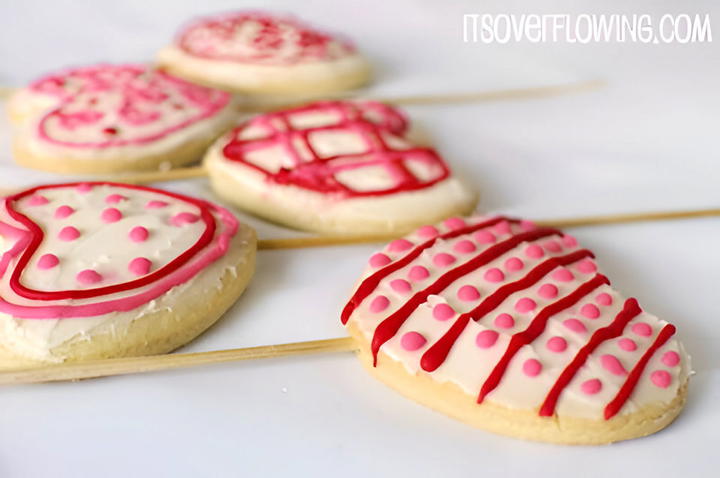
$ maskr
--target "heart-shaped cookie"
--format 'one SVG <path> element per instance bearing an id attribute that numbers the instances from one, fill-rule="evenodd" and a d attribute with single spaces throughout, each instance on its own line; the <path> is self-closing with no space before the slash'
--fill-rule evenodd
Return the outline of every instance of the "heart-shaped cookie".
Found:
<path id="1" fill-rule="evenodd" d="M 443 159 L 432 148 L 416 145 L 408 138 L 408 123 L 400 112 L 389 106 L 374 102 L 331 101 L 260 115 L 242 124 L 218 141 L 207 153 L 205 161 L 214 189 L 225 198 L 254 213 L 294 227 L 331 233 L 390 232 L 405 232 L 430 217 L 436 220 L 455 214 L 466 213 L 473 209 L 477 198 L 453 174 Z"/>
<path id="2" fill-rule="evenodd" d="M 368 80 L 370 73 L 369 65 L 349 41 L 316 30 L 291 17 L 272 15 L 268 13 L 254 11 L 224 14 L 196 20 L 180 32 L 175 42 L 158 53 L 158 62 L 164 68 L 178 75 L 202 83 L 238 92 L 308 94 L 342 90 L 360 86 Z"/>
<path id="3" fill-rule="evenodd" d="M 396 240 L 371 257 L 369 266 L 341 316 L 360 348 L 360 357 L 374 375 L 410 398 L 480 428 L 510 436 L 552 442 L 578 444 L 607 443 L 646 435 L 664 428 L 678 415 L 685 401 L 690 359 L 675 336 L 675 327 L 644 311 L 634 298 L 625 299 L 598 270 L 592 252 L 579 246 L 574 238 L 555 229 L 535 227 L 532 223 L 500 217 L 474 217 L 465 219 L 452 218 L 437 226 L 424 226 L 405 238 Z"/>
<path id="4" fill-rule="evenodd" d="M 158 168 L 162 164 L 177 165 L 196 160 L 213 140 L 230 126 L 234 118 L 233 103 L 228 93 L 196 85 L 141 65 L 100 65 L 69 70 L 41 78 L 19 92 L 11 99 L 9 109 L 11 117 L 22 126 L 14 145 L 15 159 L 22 164 L 56 172 L 109 172 Z"/>
<path id="5" fill-rule="evenodd" d="M 12 363 L 23 358 L 46 361 L 76 360 L 81 358 L 119 356 L 167 352 L 189 341 L 211 325 L 239 296 L 253 273 L 255 240 L 253 231 L 237 221 L 229 211 L 202 200 L 150 188 L 112 183 L 72 183 L 37 187 L 5 198 L 0 209 L 0 323 L 0 364 Z"/>

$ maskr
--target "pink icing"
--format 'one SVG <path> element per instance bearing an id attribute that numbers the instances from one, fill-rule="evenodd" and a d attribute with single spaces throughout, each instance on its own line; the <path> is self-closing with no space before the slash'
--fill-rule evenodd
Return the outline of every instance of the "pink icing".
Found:
<path id="1" fill-rule="evenodd" d="M 385 296 L 379 295 L 371 302 L 370 307 L 370 311 L 373 313 L 378 313 L 384 311 L 388 307 L 390 303 L 389 299 Z"/>
<path id="2" fill-rule="evenodd" d="M 480 294 L 476 287 L 469 285 L 464 285 L 459 288 L 457 294 L 458 298 L 463 301 L 474 301 L 480 299 Z"/>
<path id="3" fill-rule="evenodd" d="M 510 224 L 507 220 L 503 220 L 493 227 L 494 231 L 499 234 L 509 234 L 512 232 Z"/>
<path id="4" fill-rule="evenodd" d="M 34 195 L 29 198 L 28 203 L 31 206 L 39 206 L 44 205 L 49 203 L 49 200 L 45 197 L 41 195 Z"/>
<path id="5" fill-rule="evenodd" d="M 400 252 L 405 251 L 413 247 L 413 243 L 408 240 L 404 239 L 396 239 L 390 243 L 388 247 L 389 251 L 394 252 Z"/>
<path id="6" fill-rule="evenodd" d="M 421 348 L 425 345 L 427 341 L 425 337 L 421 334 L 417 332 L 413 331 L 404 334 L 401 338 L 401 344 L 402 348 L 408 351 L 415 351 Z"/>
<path id="7" fill-rule="evenodd" d="M 662 363 L 669 367 L 673 367 L 677 366 L 680 362 L 680 357 L 678 353 L 674 351 L 668 351 L 663 354 L 661 359 Z"/>
<path id="8" fill-rule="evenodd" d="M 538 375 L 542 372 L 542 364 L 538 360 L 534 359 L 527 359 L 523 364 L 523 373 L 530 377 L 534 377 Z"/>
<path id="9" fill-rule="evenodd" d="M 126 197 L 120 194 L 110 194 L 105 198 L 105 202 L 109 204 L 116 204 L 121 202 L 127 199 Z"/>
<path id="10" fill-rule="evenodd" d="M 80 237 L 80 233 L 77 228 L 71 226 L 67 226 L 62 228 L 58 235 L 59 239 L 65 241 L 72 241 Z"/>
<path id="11" fill-rule="evenodd" d="M 63 206 L 60 206 L 55 210 L 54 217 L 58 219 L 62 219 L 67 217 L 74 213 L 74 209 L 72 207 L 65 205 L 61 205 Z"/>
<path id="12" fill-rule="evenodd" d="M 500 269 L 496 268 L 491 268 L 486 271 L 484 275 L 484 279 L 489 282 L 498 283 L 496 282 L 501 282 L 505 279 L 505 275 Z"/>
<path id="13" fill-rule="evenodd" d="M 492 347 L 496 343 L 499 336 L 498 332 L 491 330 L 485 330 L 478 333 L 476 337 L 476 345 L 480 348 L 486 349 Z"/>
<path id="14" fill-rule="evenodd" d="M 517 271 L 523 269 L 524 265 L 523 261 L 520 259 L 516 257 L 512 257 L 508 259 L 507 259 L 504 264 L 505 268 L 509 271 Z"/>
<path id="15" fill-rule="evenodd" d="M 453 317 L 455 313 L 454 309 L 447 304 L 441 303 L 433 307 L 433 317 L 438 320 L 443 321 L 447 320 Z"/>
<path id="16" fill-rule="evenodd" d="M 102 281 L 102 276 L 97 272 L 91 269 L 88 269 L 81 271 L 77 274 L 76 278 L 79 283 L 84 285 L 88 285 L 97 283 Z"/>
<path id="17" fill-rule="evenodd" d="M 408 273 L 409 278 L 414 281 L 421 281 L 429 277 L 429 273 L 428 269 L 423 266 L 418 266 L 411 267 Z"/>
<path id="18" fill-rule="evenodd" d="M 521 313 L 529 312 L 535 309 L 537 305 L 535 301 L 529 298 L 525 297 L 518 300 L 515 305 L 515 310 Z"/>
<path id="19" fill-rule="evenodd" d="M 538 290 L 538 294 L 542 297 L 547 299 L 551 299 L 557 297 L 558 293 L 558 288 L 553 284 L 543 284 Z"/>
<path id="20" fill-rule="evenodd" d="M 544 251 L 539 245 L 535 244 L 531 244 L 525 249 L 525 253 L 528 257 L 538 259 L 536 258 L 540 258 L 544 255 Z"/>
<path id="21" fill-rule="evenodd" d="M 461 218 L 457 217 L 453 217 L 445 220 L 443 223 L 448 229 L 453 230 L 460 229 L 466 226 L 466 225 L 465 221 Z"/>
<path id="22" fill-rule="evenodd" d="M 437 253 L 433 258 L 433 263 L 437 266 L 441 267 L 445 267 L 450 265 L 457 261 L 453 255 L 445 253 Z"/>
<path id="23" fill-rule="evenodd" d="M 101 218 L 103 222 L 108 223 L 112 223 L 121 220 L 123 216 L 121 212 L 116 208 L 108 208 L 103 210 L 101 214 Z"/>
<path id="24" fill-rule="evenodd" d="M 651 373 L 650 378 L 654 385 L 661 388 L 665 388 L 669 387 L 672 381 L 672 377 L 670 373 L 664 370 L 656 370 Z"/>
<path id="25" fill-rule="evenodd" d="M 474 237 L 477 242 L 481 244 L 491 244 L 496 242 L 496 237 L 492 232 L 485 230 L 481 230 L 474 233 Z"/>
<path id="26" fill-rule="evenodd" d="M 158 200 L 152 200 L 148 201 L 145 207 L 148 209 L 154 209 L 163 208 L 167 206 L 168 204 L 167 202 Z"/>
<path id="27" fill-rule="evenodd" d="M 579 320 L 574 318 L 570 318 L 563 321 L 563 325 L 570 330 L 577 333 L 583 333 L 587 331 L 586 326 Z"/>
<path id="28" fill-rule="evenodd" d="M 82 194 L 83 194 L 87 193 L 91 191 L 93 187 L 91 184 L 87 183 L 79 183 L 76 187 L 76 191 Z"/>
<path id="29" fill-rule="evenodd" d="M 562 237 L 562 241 L 565 246 L 568 247 L 575 247 L 579 244 L 578 243 L 577 239 L 573 236 L 567 234 Z"/>
<path id="30" fill-rule="evenodd" d="M 545 249 L 550 252 L 557 253 L 561 252 L 562 251 L 562 247 L 560 243 L 555 240 L 550 240 L 548 241 L 547 241 L 543 244 Z"/>
<path id="31" fill-rule="evenodd" d="M 409 282 L 403 279 L 395 279 L 390 282 L 391 288 L 396 292 L 404 294 L 410 292 L 412 288 Z"/>
<path id="32" fill-rule="evenodd" d="M 642 322 L 634 323 L 631 328 L 632 332 L 640 336 L 649 337 L 652 333 L 652 329 L 650 325 L 646 323 Z"/>
<path id="33" fill-rule="evenodd" d="M 128 270 L 132 273 L 137 276 L 142 276 L 148 274 L 153 263 L 148 259 L 143 257 L 139 257 L 134 259 L 130 262 L 128 266 Z"/>
<path id="34" fill-rule="evenodd" d="M 592 304 L 586 304 L 581 307 L 580 312 L 582 316 L 592 319 L 597 319 L 600 315 L 600 310 L 596 305 Z"/>
<path id="35" fill-rule="evenodd" d="M 182 226 L 187 224 L 191 224 L 195 223 L 200 219 L 198 215 L 193 213 L 187 212 L 181 212 L 172 217 L 170 221 L 172 225 L 178 226 Z"/>
<path id="36" fill-rule="evenodd" d="M 386 255 L 382 253 L 376 253 L 370 257 L 369 263 L 372 267 L 377 268 L 383 267 L 390 263 L 391 259 Z"/>
<path id="37" fill-rule="evenodd" d="M 556 353 L 563 352 L 567 347 L 567 341 L 562 337 L 558 336 L 554 336 L 549 339 L 546 344 L 547 348 L 551 351 Z"/>
<path id="38" fill-rule="evenodd" d="M 417 230 L 417 234 L 422 237 L 428 239 L 426 238 L 431 238 L 436 236 L 440 233 L 439 232 L 434 226 L 428 225 L 426 225 L 421 227 Z"/>
<path id="39" fill-rule="evenodd" d="M 631 339 L 627 338 L 622 338 L 618 341 L 618 345 L 622 350 L 627 351 L 634 351 L 638 348 L 636 342 Z"/>
<path id="40" fill-rule="evenodd" d="M 607 293 L 601 293 L 596 296 L 596 302 L 600 305 L 607 306 L 612 304 L 613 300 L 611 295 Z"/>
<path id="41" fill-rule="evenodd" d="M 626 375 L 627 371 L 617 357 L 613 355 L 609 354 L 605 354 L 600 357 L 601 366 L 614 375 Z"/>
<path id="42" fill-rule="evenodd" d="M 475 252 L 477 248 L 474 243 L 468 240 L 461 240 L 454 245 L 453 250 L 458 253 L 463 253 L 463 254 Z"/>
<path id="43" fill-rule="evenodd" d="M 513 317 L 509 314 L 505 313 L 500 313 L 494 320 L 494 325 L 500 328 L 506 329 L 514 327 L 515 321 Z"/>
<path id="44" fill-rule="evenodd" d="M 552 273 L 552 278 L 558 281 L 563 282 L 568 282 L 573 280 L 574 276 L 571 271 L 564 267 L 558 269 Z"/>
<path id="45" fill-rule="evenodd" d="M 520 226 L 523 231 L 530 231 L 536 229 L 537 229 L 537 225 L 532 221 L 528 220 L 521 220 L 520 222 Z"/>
<path id="46" fill-rule="evenodd" d="M 593 273 L 597 271 L 597 267 L 595 263 L 591 260 L 590 259 L 586 259 L 582 261 L 581 261 L 577 264 L 577 268 L 580 272 L 588 274 L 589 273 Z"/>
<path id="47" fill-rule="evenodd" d="M 136 226 L 130 230 L 129 235 L 130 240 L 134 242 L 142 242 L 146 240 L 149 236 L 149 232 L 145 227 L 141 226 Z"/>
<path id="48" fill-rule="evenodd" d="M 37 266 L 40 269 L 45 270 L 53 268 L 59 264 L 59 260 L 57 256 L 53 254 L 48 253 L 41 256 L 38 261 Z"/>
<path id="49" fill-rule="evenodd" d="M 602 387 L 602 383 L 598 378 L 595 378 L 584 381 L 581 385 L 581 389 L 584 394 L 591 395 L 596 394 L 601 391 Z"/>

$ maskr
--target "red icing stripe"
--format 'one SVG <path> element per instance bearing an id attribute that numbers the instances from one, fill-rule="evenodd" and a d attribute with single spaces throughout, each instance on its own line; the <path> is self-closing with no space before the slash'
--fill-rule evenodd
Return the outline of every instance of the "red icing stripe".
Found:
<path id="1" fill-rule="evenodd" d="M 607 421 L 617 414 L 629 398 L 636 386 L 648 362 L 657 351 L 661 347 L 675 334 L 676 328 L 671 324 L 667 324 L 658 335 L 653 343 L 644 354 L 629 374 L 626 380 L 612 401 L 607 404 L 604 411 L 604 416 Z"/>
<path id="2" fill-rule="evenodd" d="M 166 276 L 180 268 L 211 242 L 215 234 L 216 222 L 210 210 L 210 204 L 205 201 L 174 193 L 141 186 L 109 182 L 84 182 L 82 183 L 68 183 L 40 186 L 19 193 L 6 198 L 6 209 L 11 217 L 24 225 L 29 230 L 30 240 L 28 246 L 21 255 L 16 266 L 9 279 L 9 283 L 13 291 L 23 297 L 35 300 L 80 299 L 96 297 L 135 289 L 152 283 Z M 79 290 L 49 291 L 40 291 L 27 288 L 20 283 L 20 278 L 25 268 L 44 238 L 44 232 L 39 226 L 26 216 L 13 209 L 12 203 L 41 190 L 70 187 L 74 187 L 81 184 L 87 184 L 93 186 L 107 186 L 144 191 L 156 194 L 163 194 L 178 200 L 192 204 L 199 208 L 201 212 L 201 219 L 205 223 L 206 229 L 197 241 L 182 253 L 163 267 L 144 277 L 123 283 L 91 289 Z"/>
<path id="3" fill-rule="evenodd" d="M 586 345 L 581 348 L 569 364 L 560 375 L 548 394 L 539 411 L 539 416 L 553 416 L 556 404 L 562 392 L 567 386 L 581 367 L 584 365 L 587 359 L 603 342 L 622 335 L 624 329 L 631 320 L 641 313 L 641 310 L 636 299 L 630 297 L 625 303 L 622 311 L 618 313 L 614 320 L 609 326 L 596 330 Z"/>
<path id="4" fill-rule="evenodd" d="M 420 255 L 425 250 L 433 246 L 438 239 L 446 240 L 450 239 L 474 232 L 481 229 L 492 226 L 504 220 L 511 222 L 518 222 L 504 217 L 498 217 L 473 225 L 450 231 L 433 238 L 419 245 L 403 257 L 372 274 L 363 281 L 344 308 L 341 315 L 342 324 L 346 324 L 354 310 L 375 290 L 383 279 L 394 272 L 408 265 Z"/>
<path id="5" fill-rule="evenodd" d="M 487 249 L 470 260 L 440 276 L 436 281 L 425 289 L 416 293 L 410 300 L 379 324 L 375 331 L 372 342 L 372 351 L 374 359 L 374 365 L 377 365 L 377 357 L 380 347 L 394 336 L 409 316 L 418 306 L 426 301 L 428 296 L 439 293 L 453 282 L 488 263 L 525 241 L 530 241 L 549 236 L 563 234 L 557 229 L 538 229 L 533 231 L 518 234 Z"/>
<path id="6" fill-rule="evenodd" d="M 223 155 L 227 159 L 253 169 L 264 175 L 268 181 L 283 185 L 288 185 L 345 198 L 387 195 L 427 188 L 447 178 L 450 172 L 444 161 L 433 149 L 419 147 L 404 149 L 394 149 L 383 140 L 386 135 L 403 135 L 406 128 L 406 122 L 400 113 L 389 106 L 374 102 L 354 103 L 343 101 L 328 101 L 315 103 L 304 107 L 261 115 L 234 129 L 231 140 L 223 147 Z M 322 157 L 313 147 L 310 139 L 314 134 L 333 131 L 356 133 L 363 141 L 366 150 L 359 153 L 344 154 Z M 385 189 L 365 190 L 356 190 L 340 181 L 336 175 L 345 171 L 379 166 L 384 168 L 393 184 Z M 275 172 L 266 169 L 248 159 L 247 153 L 280 146 L 292 162 L 291 168 L 284 167 Z M 292 125 L 291 116 L 309 112 L 323 112 L 337 115 L 341 119 L 335 124 L 297 129 Z M 424 179 L 415 175 L 407 165 L 411 160 L 423 163 L 433 173 L 432 177 Z M 269 133 L 265 138 L 241 139 L 242 132 L 250 126 L 258 127 Z M 381 121 L 369 120 L 364 113 L 371 112 L 381 117 Z"/>
<path id="7" fill-rule="evenodd" d="M 523 278 L 505 285 L 499 288 L 485 299 L 475 308 L 460 315 L 456 321 L 444 335 L 424 353 L 420 361 L 422 369 L 428 372 L 436 370 L 446 359 L 451 349 L 469 322 L 470 317 L 478 321 L 497 307 L 513 293 L 526 289 L 535 284 L 557 267 L 571 264 L 587 257 L 594 257 L 591 251 L 584 249 L 563 256 L 550 258 L 535 267 Z"/>
<path id="8" fill-rule="evenodd" d="M 513 335 L 505 352 L 481 387 L 477 402 L 481 404 L 485 397 L 497 387 L 503 377 L 508 365 L 519 350 L 533 341 L 544 331 L 547 321 L 553 316 L 574 305 L 594 290 L 604 284 L 609 284 L 609 280 L 601 274 L 597 274 L 590 280 L 584 283 L 573 292 L 561 299 L 547 306 L 535 316 L 526 329 Z"/>

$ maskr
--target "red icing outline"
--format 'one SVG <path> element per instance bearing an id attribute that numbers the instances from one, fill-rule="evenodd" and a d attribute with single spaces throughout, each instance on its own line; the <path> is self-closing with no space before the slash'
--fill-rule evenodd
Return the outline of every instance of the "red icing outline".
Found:
<path id="1" fill-rule="evenodd" d="M 403 135 L 407 129 L 407 122 L 400 112 L 386 105 L 375 102 L 356 103 L 344 101 L 329 101 L 315 103 L 302 107 L 259 116 L 233 130 L 230 139 L 223 148 L 223 155 L 228 160 L 242 164 L 264 175 L 267 180 L 277 184 L 295 186 L 325 194 L 332 194 L 344 197 L 362 197 L 387 195 L 427 188 L 447 178 L 450 172 L 442 158 L 431 148 L 417 147 L 406 149 L 394 150 L 383 140 L 381 134 Z M 320 157 L 309 142 L 310 135 L 320 131 L 348 131 L 357 133 L 365 142 L 367 150 L 361 153 Z M 337 180 L 336 173 L 376 165 L 384 166 L 396 182 L 394 187 L 370 191 L 357 191 Z M 277 173 L 273 173 L 247 160 L 246 153 L 280 145 L 295 165 L 292 169 L 281 168 Z M 337 114 L 341 119 L 337 124 L 301 129 L 295 129 L 288 116 L 316 111 Z M 406 167 L 405 162 L 410 160 L 422 161 L 440 169 L 437 177 L 427 181 L 420 180 Z M 242 140 L 240 136 L 244 129 L 252 126 L 259 127 L 268 132 L 269 136 L 258 139 Z M 303 159 L 295 147 L 296 142 L 301 142 L 311 156 L 310 160 Z M 367 118 L 367 113 L 380 113 L 382 119 L 379 124 Z"/>

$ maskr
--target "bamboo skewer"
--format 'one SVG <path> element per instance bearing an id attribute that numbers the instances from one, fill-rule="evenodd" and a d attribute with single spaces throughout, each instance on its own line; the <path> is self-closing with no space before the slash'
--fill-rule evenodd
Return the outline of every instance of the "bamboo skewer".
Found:
<path id="1" fill-rule="evenodd" d="M 196 366 L 248 360 L 306 355 L 311 354 L 354 351 L 356 348 L 352 337 L 339 338 L 232 349 L 204 352 L 168 354 L 164 355 L 107 359 L 0 371 L 0 385 L 25 384 L 76 380 L 166 370 Z"/>
<path id="2" fill-rule="evenodd" d="M 539 226 L 563 228 L 570 227 L 580 227 L 638 222 L 695 218 L 720 216 L 720 208 L 707 209 L 617 214 L 542 220 L 533 221 Z M 348 245 L 385 242 L 397 238 L 397 236 L 383 235 L 365 235 L 363 236 L 324 236 L 266 239 L 259 239 L 258 244 L 258 249 L 267 250 L 304 248 Z"/>

